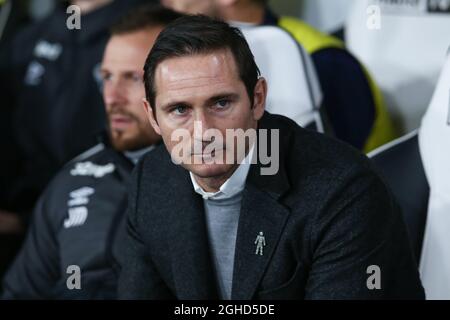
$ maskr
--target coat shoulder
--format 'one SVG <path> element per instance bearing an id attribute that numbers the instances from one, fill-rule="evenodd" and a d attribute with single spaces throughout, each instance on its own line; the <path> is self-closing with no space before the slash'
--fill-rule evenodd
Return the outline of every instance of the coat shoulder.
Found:
<path id="1" fill-rule="evenodd" d="M 276 115 L 270 115 L 270 124 L 265 127 L 280 128 L 280 152 L 283 159 L 283 163 L 287 169 L 288 176 L 296 176 L 296 173 L 303 175 L 308 174 L 314 176 L 321 174 L 331 176 L 339 175 L 354 168 L 365 170 L 372 172 L 372 165 L 367 157 L 358 150 L 346 143 L 323 134 L 304 129 L 291 120 L 285 117 Z"/>

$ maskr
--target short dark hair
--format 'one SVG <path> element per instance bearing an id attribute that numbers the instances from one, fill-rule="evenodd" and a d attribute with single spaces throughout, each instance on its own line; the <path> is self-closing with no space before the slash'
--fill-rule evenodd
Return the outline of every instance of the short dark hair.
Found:
<path id="1" fill-rule="evenodd" d="M 155 99 L 156 95 L 155 88 L 154 77 L 157 66 L 166 59 L 199 54 L 205 54 L 220 50 L 230 50 L 235 60 L 240 78 L 244 84 L 252 105 L 254 92 L 260 73 L 248 44 L 244 37 L 239 29 L 233 27 L 222 21 L 213 19 L 203 15 L 183 16 L 167 26 L 159 35 L 154 45 L 147 58 L 144 68 L 144 81 L 147 99 L 153 108 L 155 115 Z"/>
<path id="2" fill-rule="evenodd" d="M 131 33 L 159 26 L 165 27 L 166 26 L 184 15 L 159 5 L 151 4 L 146 4 L 135 8 L 130 11 L 115 23 L 110 30 L 111 35 L 118 35 Z"/>

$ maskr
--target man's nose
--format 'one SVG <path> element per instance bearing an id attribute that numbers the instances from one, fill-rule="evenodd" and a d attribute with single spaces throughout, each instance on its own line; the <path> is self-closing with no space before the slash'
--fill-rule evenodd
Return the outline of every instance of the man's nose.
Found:
<path id="1" fill-rule="evenodd" d="M 109 82 L 104 84 L 104 101 L 106 105 L 106 106 L 110 106 L 121 105 L 126 101 L 126 94 L 124 89 L 123 86 L 121 86 L 119 81 L 111 81 Z"/>
<path id="2" fill-rule="evenodd" d="M 202 111 L 204 110 L 194 111 L 194 130 L 193 135 L 195 140 L 200 141 L 210 141 L 211 139 L 205 133 L 208 129 L 212 129 L 216 127 L 214 125 L 214 121 L 206 112 Z"/>

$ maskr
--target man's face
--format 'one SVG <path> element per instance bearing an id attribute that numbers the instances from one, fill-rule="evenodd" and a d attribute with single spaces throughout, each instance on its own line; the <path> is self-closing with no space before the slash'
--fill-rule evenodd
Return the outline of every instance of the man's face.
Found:
<path id="1" fill-rule="evenodd" d="M 162 0 L 161 3 L 165 6 L 176 11 L 188 14 L 203 14 L 211 16 L 215 16 L 216 8 L 216 0 Z"/>
<path id="2" fill-rule="evenodd" d="M 257 122 L 263 115 L 267 87 L 264 79 L 260 79 L 255 87 L 254 102 L 252 107 L 245 85 L 239 77 L 237 66 L 231 52 L 227 49 L 206 54 L 172 58 L 165 60 L 158 65 L 155 72 L 155 87 L 156 95 L 155 102 L 156 120 L 153 116 L 151 106 L 147 105 L 150 120 L 156 131 L 161 134 L 168 151 L 172 153 L 175 147 L 181 142 L 172 138 L 172 134 L 180 131 L 189 132 L 190 140 L 182 140 L 187 145 L 183 148 L 190 150 L 189 161 L 181 164 L 199 178 L 216 178 L 230 175 L 238 165 L 239 159 L 234 163 L 216 161 L 211 163 L 211 159 L 223 158 L 227 152 L 236 155 L 237 145 L 231 146 L 226 141 L 226 129 L 257 129 Z M 211 139 L 205 134 L 208 129 L 216 129 L 223 137 L 220 150 L 206 151 Z M 194 130 L 194 123 L 201 124 L 202 131 Z M 200 150 L 194 148 L 194 142 L 201 146 Z"/>
<path id="3" fill-rule="evenodd" d="M 120 35 L 113 36 L 109 41 L 106 48 L 101 69 L 103 81 L 103 96 L 107 113 L 112 143 L 115 148 L 120 151 L 131 150 L 136 150 L 148 146 L 157 142 L 161 138 L 154 131 L 149 122 L 142 104 L 142 100 L 145 96 L 145 91 L 142 79 L 143 75 L 143 68 L 148 53 L 162 28 L 151 28 L 151 29 Z"/>

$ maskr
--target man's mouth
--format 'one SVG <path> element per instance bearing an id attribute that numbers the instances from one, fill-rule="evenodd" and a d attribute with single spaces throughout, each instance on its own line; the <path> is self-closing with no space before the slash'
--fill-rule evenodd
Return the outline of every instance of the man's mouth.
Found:
<path id="1" fill-rule="evenodd" d="M 214 149 L 213 151 L 206 153 L 205 152 L 199 153 L 191 153 L 191 156 L 197 157 L 201 157 L 205 159 L 206 158 L 212 158 L 216 157 L 226 151 L 224 150 L 226 149 Z"/>
<path id="2" fill-rule="evenodd" d="M 111 129 L 116 130 L 122 130 L 128 128 L 134 121 L 134 119 L 128 116 L 122 115 L 111 115 L 110 118 L 110 125 Z"/>

